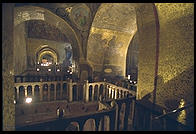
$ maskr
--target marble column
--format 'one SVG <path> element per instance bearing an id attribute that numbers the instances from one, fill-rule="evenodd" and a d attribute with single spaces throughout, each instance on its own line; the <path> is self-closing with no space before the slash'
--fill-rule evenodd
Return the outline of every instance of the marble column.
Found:
<path id="1" fill-rule="evenodd" d="M 88 80 L 86 80 L 85 83 L 85 92 L 86 96 L 85 99 L 86 97 L 85 101 L 88 102 L 89 100 L 89 91 Z"/>
<path id="2" fill-rule="evenodd" d="M 68 84 L 69 86 L 68 85 L 69 91 L 69 102 L 72 102 L 73 98 L 73 93 L 72 84 L 72 80 L 71 78 Z"/>
<path id="3" fill-rule="evenodd" d="M 2 74 L 3 78 L 2 85 L 3 85 L 2 90 L 3 101 L 2 105 L 3 119 L 2 124 L 3 122 L 2 128 L 3 126 L 3 131 L 11 131 L 15 130 L 15 108 L 14 99 L 15 95 L 14 86 L 14 79 L 13 52 L 14 44 L 13 40 L 13 36 L 14 8 L 14 4 L 12 3 L 3 3 L 2 6 Z"/>

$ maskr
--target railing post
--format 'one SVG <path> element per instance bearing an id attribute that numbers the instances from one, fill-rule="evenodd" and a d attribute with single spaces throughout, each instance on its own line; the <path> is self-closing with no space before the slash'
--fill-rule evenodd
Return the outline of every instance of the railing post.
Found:
<path id="1" fill-rule="evenodd" d="M 44 100 L 43 99 L 43 84 L 40 84 L 40 101 Z"/>
<path id="2" fill-rule="evenodd" d="M 25 84 L 24 88 L 25 94 L 25 99 L 27 96 L 27 86 Z"/>
<path id="3" fill-rule="evenodd" d="M 17 99 L 16 97 L 17 100 L 15 101 L 19 101 L 19 87 L 16 87 L 17 91 Z"/>
<path id="4" fill-rule="evenodd" d="M 95 90 L 95 86 L 92 86 L 92 97 L 91 95 L 92 99 L 90 100 L 94 101 L 94 96 Z"/>
<path id="5" fill-rule="evenodd" d="M 31 85 L 32 87 L 32 95 L 34 98 L 35 94 L 34 96 L 35 85 Z"/>
<path id="6" fill-rule="evenodd" d="M 86 80 L 85 83 L 85 102 L 88 102 L 89 100 L 89 89 L 88 80 Z"/>
<path id="7" fill-rule="evenodd" d="M 99 100 L 100 92 L 100 85 L 98 85 L 97 90 L 97 100 Z"/>
<path id="8" fill-rule="evenodd" d="M 73 99 L 73 95 L 72 84 L 72 79 L 70 79 L 68 84 L 69 86 L 68 85 L 69 91 L 69 101 L 70 103 Z"/>

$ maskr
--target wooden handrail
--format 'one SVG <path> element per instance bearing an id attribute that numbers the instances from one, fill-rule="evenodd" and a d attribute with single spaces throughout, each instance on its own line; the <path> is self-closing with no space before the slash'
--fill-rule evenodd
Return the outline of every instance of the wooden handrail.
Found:
<path id="1" fill-rule="evenodd" d="M 161 115 L 156 117 L 154 117 L 154 120 L 160 119 L 165 117 L 166 116 L 179 112 L 193 106 L 195 104 L 190 104 L 183 107 L 179 108 L 176 109 Z"/>

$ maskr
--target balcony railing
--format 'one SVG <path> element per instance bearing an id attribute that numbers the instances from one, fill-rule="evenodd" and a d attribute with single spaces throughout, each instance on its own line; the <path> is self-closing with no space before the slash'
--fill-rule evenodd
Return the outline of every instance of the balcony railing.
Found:
<path id="1" fill-rule="evenodd" d="M 34 102 L 52 101 L 59 100 L 66 100 L 70 102 L 75 101 L 82 101 L 86 102 L 93 101 L 97 101 L 101 99 L 115 99 L 127 97 L 127 95 L 130 95 L 135 96 L 135 91 L 130 90 L 105 82 L 88 83 L 88 81 L 87 81 L 83 83 L 77 82 L 73 82 L 70 78 L 69 81 L 57 81 L 37 82 L 29 82 L 15 83 L 15 95 L 16 103 L 24 103 L 25 98 L 29 97 L 33 98 L 32 104 Z"/>
<path id="2" fill-rule="evenodd" d="M 16 130 L 28 130 L 37 131 L 41 130 L 60 131 L 66 130 L 67 127 L 74 122 L 74 123 L 78 124 L 79 131 L 83 131 L 87 121 L 91 119 L 92 120 L 93 120 L 95 124 L 95 128 L 92 130 L 99 131 L 104 131 L 108 130 L 112 131 L 116 130 L 120 130 L 120 126 L 122 126 L 122 130 L 127 130 L 128 128 L 128 120 L 130 113 L 131 104 L 134 103 L 135 97 L 127 97 L 129 98 L 125 98 L 114 100 L 116 101 L 110 100 L 103 102 L 109 106 L 107 109 L 99 110 L 89 113 L 83 113 L 75 115 L 71 114 L 65 114 L 62 119 L 54 116 L 50 116 L 54 118 L 48 118 L 50 119 L 34 122 L 30 122 L 21 126 L 16 128 Z M 122 113 L 123 110 L 124 117 L 120 119 L 120 117 Z M 123 109 L 122 104 L 126 105 Z"/>

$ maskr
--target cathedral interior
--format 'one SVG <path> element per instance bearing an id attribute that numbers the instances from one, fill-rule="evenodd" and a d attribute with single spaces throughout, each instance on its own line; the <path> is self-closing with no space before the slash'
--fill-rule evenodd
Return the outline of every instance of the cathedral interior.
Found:
<path id="1" fill-rule="evenodd" d="M 194 127 L 194 3 L 2 3 L 2 127 L 4 131 L 193 131 Z"/>

